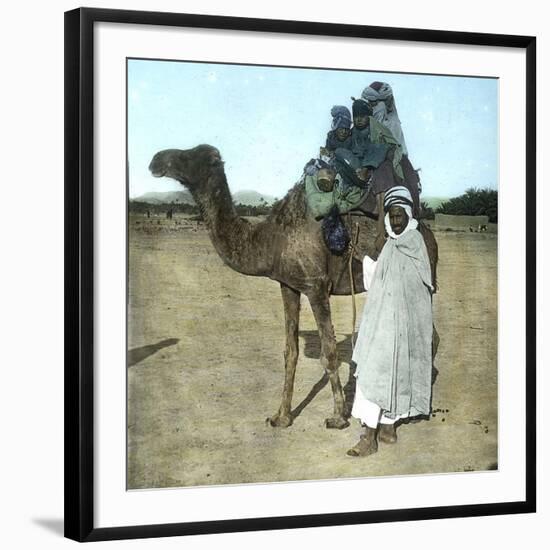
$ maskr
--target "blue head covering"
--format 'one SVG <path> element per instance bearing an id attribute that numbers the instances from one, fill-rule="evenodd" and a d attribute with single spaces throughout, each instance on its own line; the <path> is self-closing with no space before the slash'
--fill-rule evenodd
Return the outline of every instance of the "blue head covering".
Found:
<path id="1" fill-rule="evenodd" d="M 331 130 L 335 130 L 339 128 L 343 128 L 350 129 L 351 125 L 351 116 L 350 112 L 348 108 L 344 106 L 337 105 L 332 107 L 331 111 L 331 115 L 333 118 Z"/>

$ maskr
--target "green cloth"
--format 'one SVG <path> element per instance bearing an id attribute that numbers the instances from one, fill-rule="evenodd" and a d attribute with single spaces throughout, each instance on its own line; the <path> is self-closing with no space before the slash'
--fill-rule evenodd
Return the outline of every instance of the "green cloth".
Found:
<path id="1" fill-rule="evenodd" d="M 317 185 L 317 176 L 305 175 L 305 186 L 306 200 L 309 212 L 317 219 L 323 218 L 335 204 L 341 213 L 345 213 L 361 204 L 366 197 L 368 191 L 355 186 L 348 186 L 344 187 L 335 182 L 333 191 L 329 192 L 324 192 L 319 189 Z"/>
<path id="2" fill-rule="evenodd" d="M 347 153 L 349 157 L 353 157 L 353 163 L 357 168 L 368 167 L 377 168 L 386 160 L 391 146 L 383 142 L 375 143 L 372 141 L 370 127 L 368 126 L 363 129 L 353 128 L 351 136 L 351 147 L 349 151 L 338 150 L 336 152 Z"/>

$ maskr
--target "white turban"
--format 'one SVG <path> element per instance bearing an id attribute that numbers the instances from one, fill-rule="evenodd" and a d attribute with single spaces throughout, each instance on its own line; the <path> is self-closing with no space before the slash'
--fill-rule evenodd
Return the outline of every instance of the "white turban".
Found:
<path id="1" fill-rule="evenodd" d="M 403 208 L 407 214 L 409 218 L 412 218 L 412 211 L 413 201 L 409 190 L 403 186 L 395 186 L 386 191 L 384 199 L 384 209 L 386 212 L 393 206 L 398 206 Z"/>
<path id="2" fill-rule="evenodd" d="M 418 226 L 418 221 L 412 217 L 412 199 L 409 190 L 403 186 L 396 186 L 391 188 L 386 192 L 384 200 L 384 209 L 386 212 L 384 220 L 386 231 L 391 238 L 397 239 L 407 232 L 417 228 Z M 400 235 L 395 234 L 392 229 L 388 211 L 392 206 L 398 206 L 404 209 L 408 216 L 409 220 L 407 225 Z"/>
<path id="3" fill-rule="evenodd" d="M 362 93 L 362 98 L 367 101 L 385 101 L 393 97 L 393 91 L 390 85 L 386 83 L 374 82 L 369 86 L 364 89 Z"/>

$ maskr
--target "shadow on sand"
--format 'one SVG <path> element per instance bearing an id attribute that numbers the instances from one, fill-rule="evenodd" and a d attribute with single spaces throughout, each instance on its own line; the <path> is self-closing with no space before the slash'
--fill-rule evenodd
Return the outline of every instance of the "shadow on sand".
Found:
<path id="1" fill-rule="evenodd" d="M 156 344 L 152 344 L 128 350 L 127 361 L 127 366 L 131 367 L 135 365 L 162 349 L 171 346 L 176 345 L 180 340 L 176 338 L 171 338 L 160 341 Z"/>
<path id="2" fill-rule="evenodd" d="M 60 536 L 64 536 L 64 520 L 61 518 L 34 518 L 33 522 L 46 530 Z"/>
<path id="3" fill-rule="evenodd" d="M 343 388 L 344 398 L 344 418 L 350 418 L 355 396 L 355 380 L 356 365 L 352 360 L 352 355 L 353 351 L 351 341 L 351 335 L 347 335 L 343 340 L 337 343 L 337 351 L 340 362 L 349 364 L 349 374 L 348 379 Z M 304 355 L 309 358 L 320 359 L 321 347 L 319 335 L 317 331 L 300 331 L 299 336 L 304 339 Z M 325 373 L 318 382 L 317 381 L 308 394 L 304 399 L 291 413 L 292 417 L 296 418 L 324 387 L 328 384 L 329 380 L 328 375 Z M 420 416 L 404 420 L 400 423 L 413 423 L 429 419 L 429 416 Z M 439 336 L 436 334 L 434 341 L 434 347 L 432 351 L 432 361 L 434 361 L 439 343 Z M 435 365 L 432 365 L 432 387 L 435 383 L 439 372 Z"/>
<path id="4" fill-rule="evenodd" d="M 355 365 L 351 360 L 352 354 L 351 335 L 347 335 L 344 340 L 337 343 L 337 347 L 338 357 L 341 363 L 348 363 L 350 367 L 348 380 L 343 388 L 345 402 L 344 409 L 344 417 L 349 419 L 355 395 Z M 321 352 L 321 345 L 319 335 L 317 331 L 300 331 L 299 335 L 304 341 L 304 355 L 309 358 L 319 359 Z M 292 417 L 296 418 L 328 383 L 330 379 L 326 373 L 317 381 L 306 397 L 291 412 Z"/>

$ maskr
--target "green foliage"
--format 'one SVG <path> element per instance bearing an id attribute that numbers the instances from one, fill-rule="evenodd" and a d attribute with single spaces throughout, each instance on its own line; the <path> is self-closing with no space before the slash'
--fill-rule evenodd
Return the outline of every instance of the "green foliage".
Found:
<path id="1" fill-rule="evenodd" d="M 145 214 L 149 211 L 150 215 L 160 216 L 164 216 L 170 209 L 174 214 L 179 213 L 190 215 L 196 215 L 200 214 L 198 206 L 185 203 L 172 202 L 170 203 L 160 203 L 154 204 L 141 201 L 131 200 L 129 203 L 129 213 Z M 258 216 L 270 214 L 271 208 L 265 200 L 261 199 L 259 205 L 255 206 L 242 204 L 241 203 L 234 205 L 238 216 Z"/>
<path id="2" fill-rule="evenodd" d="M 271 208 L 266 202 L 261 200 L 261 204 L 257 206 L 245 205 L 240 203 L 235 205 L 236 211 L 239 216 L 257 216 L 270 214 Z"/>
<path id="3" fill-rule="evenodd" d="M 490 223 L 497 223 L 498 219 L 498 191 L 491 189 L 484 189 L 470 188 L 462 195 L 448 200 L 441 204 L 435 211 L 437 213 L 456 215 L 469 215 L 473 216 L 482 215 L 488 215 Z"/>
<path id="4" fill-rule="evenodd" d="M 128 209 L 130 213 L 146 214 L 148 212 L 152 215 L 165 215 L 170 210 L 174 213 L 179 213 L 195 215 L 199 213 L 199 208 L 195 205 L 184 203 L 179 203 L 175 202 L 169 203 L 152 204 L 147 202 L 131 200 L 128 204 Z"/>
<path id="5" fill-rule="evenodd" d="M 429 206 L 428 202 L 422 201 L 420 203 L 420 219 L 432 220 L 435 219 L 435 213 L 433 208 Z"/>

